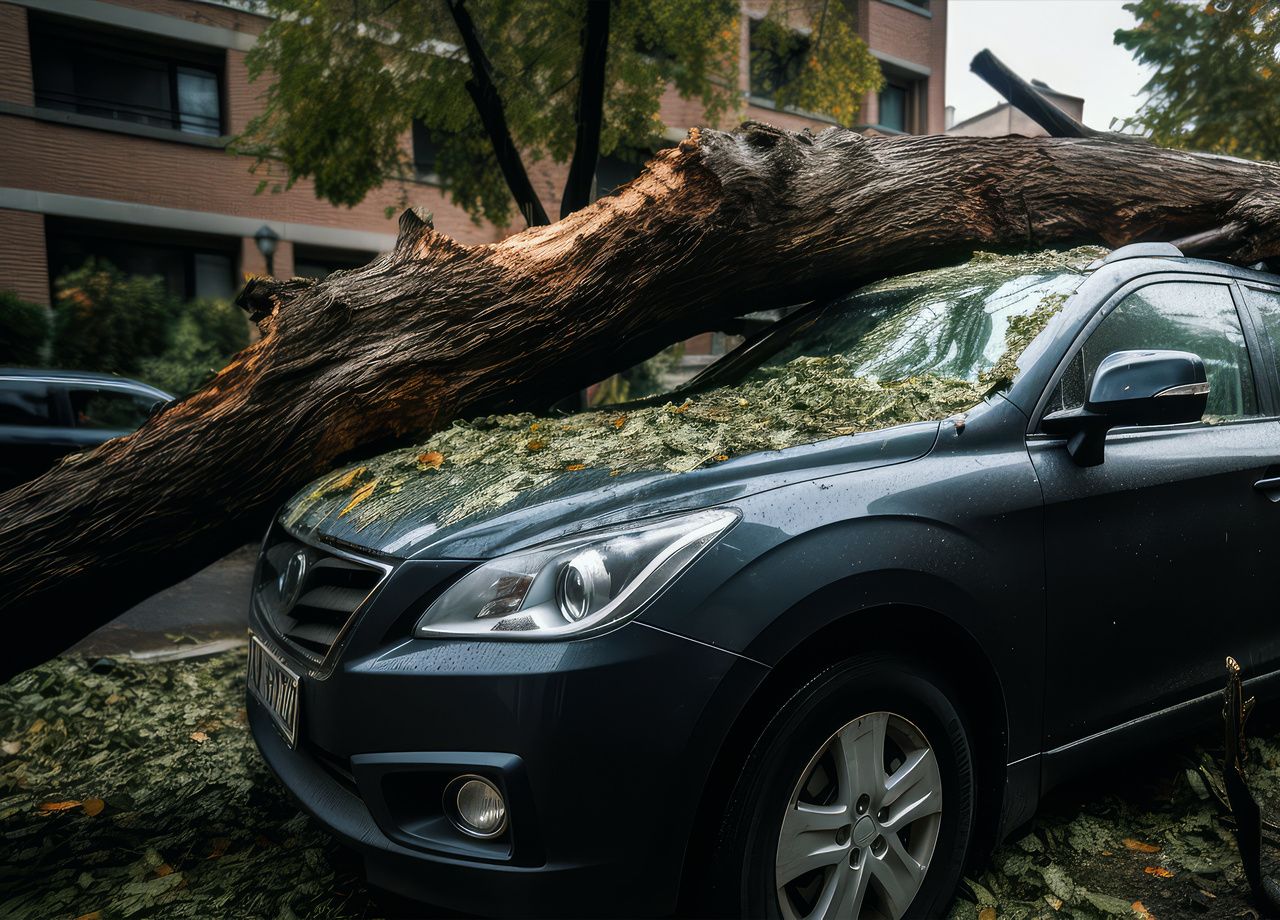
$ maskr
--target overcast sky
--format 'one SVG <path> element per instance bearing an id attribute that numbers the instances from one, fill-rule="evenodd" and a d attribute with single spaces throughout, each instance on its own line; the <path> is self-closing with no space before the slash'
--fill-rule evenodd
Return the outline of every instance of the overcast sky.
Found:
<path id="1" fill-rule="evenodd" d="M 1134 17 L 1123 9 L 1123 0 L 950 0 L 948 7 L 948 36 L 946 90 L 946 104 L 955 106 L 957 122 L 973 116 L 1001 101 L 997 93 L 969 71 L 969 61 L 985 47 L 1026 79 L 1040 79 L 1055 89 L 1084 99 L 1084 122 L 1095 129 L 1109 129 L 1112 118 L 1133 115 L 1142 100 L 1139 91 L 1146 81 L 1145 69 L 1136 64 L 1128 51 L 1114 44 L 1114 30 L 1131 26 Z"/>

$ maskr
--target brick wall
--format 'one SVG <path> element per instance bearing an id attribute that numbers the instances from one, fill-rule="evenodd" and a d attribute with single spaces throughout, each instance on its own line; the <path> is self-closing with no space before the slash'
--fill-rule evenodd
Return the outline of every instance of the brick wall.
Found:
<path id="1" fill-rule="evenodd" d="M 859 30 L 873 51 L 928 67 L 930 72 L 925 102 L 925 130 L 929 133 L 941 133 L 945 126 L 945 84 L 947 0 L 931 0 L 928 16 L 879 0 L 863 0 L 858 4 Z M 877 100 L 871 98 L 866 101 L 864 116 L 868 123 L 875 123 L 879 117 Z"/>
<path id="2" fill-rule="evenodd" d="M 22 211 L 0 209 L 0 290 L 13 290 L 23 299 L 46 305 L 50 304 L 43 215 Z"/>
<path id="3" fill-rule="evenodd" d="M 34 102 L 26 8 L 0 3 L 0 100 L 29 106 Z"/>

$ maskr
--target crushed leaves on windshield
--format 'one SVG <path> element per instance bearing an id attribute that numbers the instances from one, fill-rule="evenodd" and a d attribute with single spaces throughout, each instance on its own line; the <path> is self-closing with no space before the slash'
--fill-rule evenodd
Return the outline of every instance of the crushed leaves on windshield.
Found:
<path id="1" fill-rule="evenodd" d="M 564 417 L 539 418 L 531 414 L 500 415 L 456 422 L 423 444 L 389 453 L 335 472 L 297 495 L 286 509 L 285 524 L 303 531 L 340 519 L 357 532 L 407 518 L 441 527 L 500 508 L 554 484 L 571 471 L 606 483 L 628 475 L 686 473 L 754 453 L 777 450 L 918 421 L 939 420 L 973 407 L 990 391 L 1006 385 L 1016 373 L 1018 357 L 1064 303 L 1064 294 L 1048 293 L 1030 310 L 1009 319 L 1002 353 L 974 379 L 929 372 L 883 381 L 865 372 L 847 355 L 805 356 L 755 370 L 743 382 L 698 392 L 665 404 L 634 405 L 624 410 L 586 411 Z M 1103 251 L 1085 248 L 1007 256 L 980 252 L 964 265 L 892 278 L 864 289 L 869 294 L 902 292 L 934 301 L 976 296 L 999 285 L 1026 279 L 1028 288 L 1054 272 L 1079 272 Z M 953 344 L 966 334 L 957 328 Z"/>

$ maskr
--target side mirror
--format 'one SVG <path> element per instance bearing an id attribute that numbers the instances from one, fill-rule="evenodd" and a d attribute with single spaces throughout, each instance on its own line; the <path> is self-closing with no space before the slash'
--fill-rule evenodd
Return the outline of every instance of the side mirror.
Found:
<path id="1" fill-rule="evenodd" d="M 1094 466 L 1103 462 L 1106 433 L 1110 428 L 1123 425 L 1164 425 L 1198 421 L 1205 411 L 1209 389 L 1203 362 L 1197 355 L 1187 352 L 1163 350 L 1119 351 L 1107 356 L 1096 369 L 1086 404 L 1080 408 L 1055 412 L 1043 417 L 1043 428 L 1047 433 L 1067 435 L 1067 452 L 1079 466 Z"/>

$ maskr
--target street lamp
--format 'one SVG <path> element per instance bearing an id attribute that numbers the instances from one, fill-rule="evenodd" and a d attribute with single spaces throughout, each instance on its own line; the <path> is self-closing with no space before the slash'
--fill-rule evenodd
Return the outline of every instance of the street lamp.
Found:
<path id="1" fill-rule="evenodd" d="M 273 258 L 280 237 L 265 223 L 254 235 L 258 249 L 265 258 L 267 275 L 274 275 Z"/>

